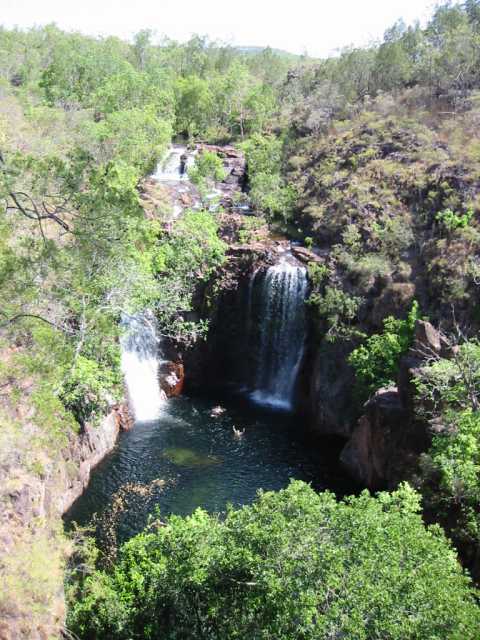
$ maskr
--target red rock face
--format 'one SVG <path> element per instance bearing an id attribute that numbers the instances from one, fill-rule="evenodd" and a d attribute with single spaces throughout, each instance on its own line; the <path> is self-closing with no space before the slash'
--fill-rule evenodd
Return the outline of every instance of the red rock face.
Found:
<path id="1" fill-rule="evenodd" d="M 181 395 L 184 385 L 184 367 L 182 363 L 168 361 L 161 363 L 159 371 L 159 380 L 161 389 L 163 390 L 167 398 L 175 397 Z"/>
<path id="2" fill-rule="evenodd" d="M 341 461 L 356 481 L 372 490 L 383 488 L 388 484 L 389 474 L 401 447 L 400 435 L 405 425 L 407 416 L 400 400 L 398 391 L 396 387 L 388 387 L 377 391 L 366 406 L 366 412 L 359 420 L 350 439 L 341 454 Z"/>
<path id="3" fill-rule="evenodd" d="M 119 429 L 123 431 L 128 431 L 132 429 L 134 425 L 134 419 L 129 409 L 128 404 L 123 403 L 114 407 L 115 416 Z"/>

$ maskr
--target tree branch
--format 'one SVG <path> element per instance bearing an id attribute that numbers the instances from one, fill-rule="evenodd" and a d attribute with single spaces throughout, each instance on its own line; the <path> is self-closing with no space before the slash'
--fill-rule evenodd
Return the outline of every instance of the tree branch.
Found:
<path id="1" fill-rule="evenodd" d="M 34 314 L 24 313 L 20 313 L 13 316 L 7 320 L 0 324 L 0 330 L 5 328 L 21 319 L 33 319 L 41 321 L 64 333 L 71 335 L 75 335 L 73 331 L 59 325 L 41 316 Z M 1 315 L 7 315 L 2 313 Z"/>

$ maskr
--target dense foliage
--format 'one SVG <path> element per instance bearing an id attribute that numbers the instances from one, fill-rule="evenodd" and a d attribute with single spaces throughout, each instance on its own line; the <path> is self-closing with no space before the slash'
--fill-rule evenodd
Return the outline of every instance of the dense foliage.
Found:
<path id="1" fill-rule="evenodd" d="M 154 525 L 122 547 L 118 564 L 110 571 L 98 571 L 79 580 L 71 588 L 70 628 L 84 639 L 237 638 L 272 638 L 290 640 L 297 638 L 395 639 L 476 638 L 480 631 L 480 616 L 469 585 L 439 527 L 425 528 L 418 513 L 419 498 L 406 484 L 393 494 L 382 493 L 376 499 L 366 493 L 339 503 L 331 493 L 318 494 L 299 481 L 279 493 L 262 493 L 252 506 L 229 510 L 224 521 L 199 510 L 189 518 L 171 517 L 165 527 Z"/>
<path id="2" fill-rule="evenodd" d="M 246 142 L 242 145 L 248 164 L 250 195 L 252 202 L 258 210 L 262 212 L 272 221 L 279 219 L 285 222 L 291 217 L 296 201 L 296 190 L 292 185 L 288 185 L 282 176 L 282 139 L 272 136 L 263 136 L 259 134 L 255 134 Z"/>
<path id="3" fill-rule="evenodd" d="M 418 317 L 418 304 L 414 303 L 406 319 L 402 320 L 389 317 L 384 320 L 384 331 L 380 334 L 374 334 L 368 338 L 365 343 L 355 349 L 349 356 L 349 362 L 354 368 L 357 380 L 365 392 L 371 392 L 388 385 L 395 384 L 397 378 L 400 358 L 405 355 L 412 344 L 413 340 L 416 321 Z"/>
<path id="4" fill-rule="evenodd" d="M 461 552 L 464 560 L 478 571 L 478 559 L 480 555 L 480 444 L 480 347 L 477 341 L 465 342 L 454 349 L 453 359 L 439 358 L 425 366 L 417 373 L 416 384 L 421 416 L 430 420 L 435 430 L 430 450 L 422 456 L 421 464 L 422 468 L 421 485 L 427 511 L 439 519 Z"/>

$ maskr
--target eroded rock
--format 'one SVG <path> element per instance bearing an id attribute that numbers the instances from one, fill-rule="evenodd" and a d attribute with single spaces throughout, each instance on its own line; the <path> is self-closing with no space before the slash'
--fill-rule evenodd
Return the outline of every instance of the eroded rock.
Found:
<path id="1" fill-rule="evenodd" d="M 389 387 L 378 390 L 367 404 L 365 408 L 365 414 L 361 416 L 348 442 L 341 453 L 340 460 L 352 476 L 358 483 L 371 489 L 378 489 L 387 485 L 390 476 L 390 472 L 395 463 L 394 459 L 397 454 L 401 432 L 408 418 L 407 413 L 402 404 L 397 387 Z"/>
<path id="2" fill-rule="evenodd" d="M 299 260 L 303 263 L 308 265 L 310 262 L 317 263 L 324 263 L 324 258 L 318 255 L 312 251 L 304 247 L 292 245 L 291 250 L 292 254 Z"/>
<path id="3" fill-rule="evenodd" d="M 159 371 L 159 378 L 160 386 L 167 398 L 179 396 L 182 392 L 184 385 L 185 378 L 184 367 L 183 363 L 167 361 L 160 364 Z"/>
<path id="4" fill-rule="evenodd" d="M 356 412 L 352 396 L 355 378 L 353 370 L 347 361 L 351 348 L 348 344 L 337 342 L 333 343 L 325 343 L 315 356 L 312 368 L 309 393 L 310 399 L 310 412 L 313 430 L 320 435 L 333 435 L 346 438 L 350 436 Z"/>

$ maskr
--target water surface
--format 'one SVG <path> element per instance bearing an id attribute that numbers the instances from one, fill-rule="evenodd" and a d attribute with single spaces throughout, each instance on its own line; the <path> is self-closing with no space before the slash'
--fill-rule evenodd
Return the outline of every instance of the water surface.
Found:
<path id="1" fill-rule="evenodd" d="M 204 398 L 180 397 L 167 402 L 160 418 L 153 422 L 138 422 L 130 432 L 122 434 L 115 449 L 94 471 L 88 488 L 66 516 L 67 524 L 75 521 L 83 525 L 91 523 L 94 514 L 98 514 L 105 536 L 105 527 L 116 530 L 120 542 L 127 539 L 144 528 L 150 516 L 159 509 L 161 518 L 170 514 L 189 515 L 198 507 L 214 512 L 223 512 L 228 502 L 238 506 L 254 501 L 258 489 L 277 490 L 285 487 L 292 478 L 311 482 L 316 489 L 341 487 L 341 478 L 333 476 L 328 460 L 333 459 L 331 451 L 316 452 L 301 436 L 303 429 L 302 419 L 283 413 L 268 412 L 236 399 L 221 403 L 226 412 L 216 418 L 210 415 L 217 402 Z M 244 435 L 235 435 L 234 427 Z"/>

